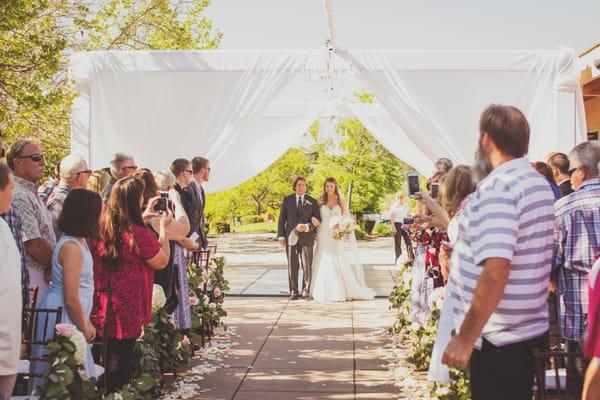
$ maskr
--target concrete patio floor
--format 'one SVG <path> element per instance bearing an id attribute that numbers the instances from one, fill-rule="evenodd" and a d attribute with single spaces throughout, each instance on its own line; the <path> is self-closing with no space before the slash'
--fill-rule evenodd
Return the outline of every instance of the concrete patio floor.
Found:
<path id="1" fill-rule="evenodd" d="M 290 301 L 284 298 L 270 297 L 227 297 L 226 306 L 229 315 L 224 322 L 229 326 L 234 327 L 240 336 L 235 340 L 240 344 L 231 349 L 225 362 L 230 366 L 205 377 L 201 384 L 206 391 L 197 399 L 214 400 L 316 400 L 393 399 L 404 398 L 392 384 L 394 378 L 377 351 L 389 341 L 388 335 L 375 329 L 390 327 L 395 316 L 388 309 L 387 301 L 382 299 L 375 300 L 325 304 L 304 300 Z"/>
<path id="2" fill-rule="evenodd" d="M 230 282 L 229 295 L 261 295 L 276 296 L 288 294 L 288 281 L 287 262 L 284 250 L 274 238 L 274 234 L 227 234 L 219 237 L 210 239 L 210 243 L 215 243 L 218 247 L 218 256 L 225 256 L 227 260 L 227 265 L 225 269 L 225 276 Z M 358 242 L 359 251 L 355 254 L 363 265 L 367 285 L 376 291 L 377 296 L 382 297 L 388 296 L 396 282 L 394 273 L 397 269 L 393 262 L 393 238 L 388 237 Z"/>

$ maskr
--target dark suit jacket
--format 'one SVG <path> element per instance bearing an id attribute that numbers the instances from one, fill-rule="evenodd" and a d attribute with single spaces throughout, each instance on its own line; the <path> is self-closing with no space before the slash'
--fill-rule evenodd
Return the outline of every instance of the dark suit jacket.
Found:
<path id="1" fill-rule="evenodd" d="M 174 189 L 179 193 L 181 200 L 183 206 L 188 217 L 190 226 L 190 230 L 187 236 L 190 236 L 193 232 L 197 232 L 199 228 L 200 224 L 200 211 L 198 203 L 195 201 L 194 194 L 190 189 L 189 191 L 189 186 L 185 188 L 180 187 L 178 184 L 175 184 Z"/>
<path id="2" fill-rule="evenodd" d="M 204 212 L 206 200 L 205 197 L 205 193 L 203 189 L 199 191 L 194 181 L 193 180 L 186 189 L 190 192 L 194 200 L 198 214 L 197 215 L 198 223 L 197 228 L 193 231 L 198 233 L 198 237 L 197 241 L 202 248 L 205 249 L 208 247 L 208 242 L 206 233 L 205 228 L 205 219 Z"/>
<path id="3" fill-rule="evenodd" d="M 563 182 L 559 185 L 558 186 L 560 190 L 561 194 L 561 197 L 564 197 L 573 192 L 573 191 L 570 179 Z"/>
<path id="4" fill-rule="evenodd" d="M 304 196 L 304 203 L 299 210 L 296 201 L 296 193 L 285 197 L 282 202 L 281 207 L 278 226 L 278 237 L 284 237 L 287 241 L 291 232 L 296 228 L 298 224 L 309 224 L 309 232 L 298 232 L 298 244 L 305 246 L 309 246 L 314 244 L 316 233 L 316 229 L 311 222 L 311 218 L 314 217 L 321 221 L 321 216 L 317 200 L 306 194 Z"/>

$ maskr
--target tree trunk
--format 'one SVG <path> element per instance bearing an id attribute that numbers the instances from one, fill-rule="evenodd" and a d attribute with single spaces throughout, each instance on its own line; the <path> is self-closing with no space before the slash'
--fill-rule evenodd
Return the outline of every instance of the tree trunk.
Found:
<path id="1" fill-rule="evenodd" d="M 347 197 L 347 201 L 348 213 L 350 213 L 351 207 L 352 193 L 353 183 L 354 182 L 350 181 L 348 187 Z"/>

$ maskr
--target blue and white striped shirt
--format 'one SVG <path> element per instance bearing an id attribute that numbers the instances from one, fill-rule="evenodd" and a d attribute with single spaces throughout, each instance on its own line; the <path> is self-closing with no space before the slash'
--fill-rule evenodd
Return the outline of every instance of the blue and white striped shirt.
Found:
<path id="1" fill-rule="evenodd" d="M 553 243 L 554 211 L 554 195 L 545 178 L 534 170 L 526 158 L 519 158 L 506 162 L 497 168 L 479 184 L 461 219 L 458 236 L 452 256 L 449 292 L 452 297 L 455 327 L 458 331 L 471 304 L 485 260 L 491 258 L 503 258 L 511 261 L 509 276 L 502 299 L 482 331 L 482 336 L 497 347 L 534 338 L 544 334 L 549 328 L 547 301 Z M 481 343 L 481 337 L 476 343 L 477 348 Z"/>

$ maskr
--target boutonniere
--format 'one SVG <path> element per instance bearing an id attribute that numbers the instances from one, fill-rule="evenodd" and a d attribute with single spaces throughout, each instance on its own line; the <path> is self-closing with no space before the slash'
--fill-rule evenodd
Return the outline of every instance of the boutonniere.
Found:
<path id="1" fill-rule="evenodd" d="M 309 200 L 305 200 L 304 205 L 305 206 L 311 206 L 314 204 Z"/>

